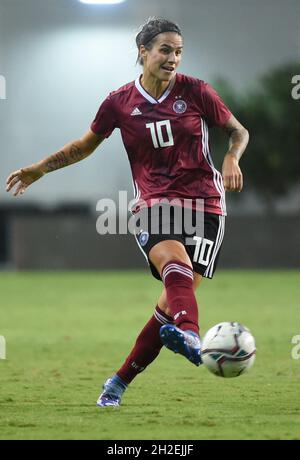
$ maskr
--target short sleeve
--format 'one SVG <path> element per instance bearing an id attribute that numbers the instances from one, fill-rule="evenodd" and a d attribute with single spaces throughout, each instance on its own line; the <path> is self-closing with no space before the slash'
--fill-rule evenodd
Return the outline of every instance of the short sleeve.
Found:
<path id="1" fill-rule="evenodd" d="M 201 90 L 203 110 L 204 110 L 204 116 L 209 126 L 221 126 L 225 124 L 229 119 L 231 115 L 230 111 L 216 91 L 207 83 L 203 82 Z"/>
<path id="2" fill-rule="evenodd" d="M 113 131 L 118 125 L 116 117 L 112 99 L 110 95 L 103 101 L 100 107 L 96 115 L 96 116 L 91 125 L 91 130 L 96 134 L 101 135 L 106 138 L 110 136 Z"/>

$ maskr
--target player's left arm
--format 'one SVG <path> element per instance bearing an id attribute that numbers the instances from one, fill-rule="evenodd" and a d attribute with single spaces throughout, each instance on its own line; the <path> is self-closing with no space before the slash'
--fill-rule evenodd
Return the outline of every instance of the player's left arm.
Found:
<path id="1" fill-rule="evenodd" d="M 221 128 L 229 135 L 229 148 L 224 158 L 222 169 L 222 174 L 225 191 L 241 191 L 243 187 L 243 176 L 239 165 L 239 161 L 242 155 L 245 150 L 249 140 L 249 134 L 246 128 L 232 115 L 231 115 L 229 119 Z"/>

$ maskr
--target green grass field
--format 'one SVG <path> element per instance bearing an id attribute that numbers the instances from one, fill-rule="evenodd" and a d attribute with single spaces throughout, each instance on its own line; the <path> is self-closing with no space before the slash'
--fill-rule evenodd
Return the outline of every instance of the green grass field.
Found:
<path id="1" fill-rule="evenodd" d="M 148 272 L 46 273 L 0 273 L 0 334 L 7 339 L 7 360 L 0 360 L 0 439 L 148 439 L 152 440 L 253 439 L 300 439 L 300 360 L 292 359 L 292 337 L 300 334 L 299 288 L 300 284 L 300 272 L 219 271 L 212 282 L 205 279 L 197 294 L 200 310 L 200 322 L 203 332 L 219 321 L 240 321 L 250 328 L 256 339 L 258 352 L 255 364 L 249 373 L 234 379 L 222 379 L 211 374 L 202 366 L 196 368 L 184 358 L 164 349 L 159 357 L 143 374 L 139 375 L 126 392 L 121 408 L 98 409 L 95 405 L 102 382 L 121 366 L 130 349 L 138 332 L 151 315 L 162 285 L 152 278 Z"/>

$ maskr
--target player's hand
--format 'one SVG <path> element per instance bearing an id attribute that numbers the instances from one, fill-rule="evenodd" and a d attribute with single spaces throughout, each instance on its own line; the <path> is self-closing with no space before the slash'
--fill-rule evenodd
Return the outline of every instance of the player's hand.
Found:
<path id="1" fill-rule="evenodd" d="M 42 170 L 39 164 L 33 164 L 33 165 L 21 169 L 14 172 L 7 178 L 6 185 L 6 191 L 9 192 L 15 186 L 15 190 L 13 194 L 15 196 L 24 194 L 24 193 L 28 186 L 39 179 L 45 174 Z"/>
<path id="2" fill-rule="evenodd" d="M 243 176 L 236 157 L 231 154 L 227 154 L 224 159 L 222 169 L 222 175 L 225 191 L 234 191 L 241 192 L 243 185 Z"/>

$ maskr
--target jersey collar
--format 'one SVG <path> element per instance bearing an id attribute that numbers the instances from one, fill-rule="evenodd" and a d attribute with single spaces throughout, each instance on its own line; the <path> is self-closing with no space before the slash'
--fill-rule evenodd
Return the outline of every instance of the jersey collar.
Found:
<path id="1" fill-rule="evenodd" d="M 156 99 L 149 94 L 142 86 L 140 82 L 141 76 L 141 74 L 135 81 L 135 86 L 137 89 L 145 99 L 147 99 L 150 103 L 155 104 L 163 102 L 168 96 L 172 90 L 175 84 L 176 80 L 176 74 L 175 76 L 165 91 L 159 99 Z"/>

